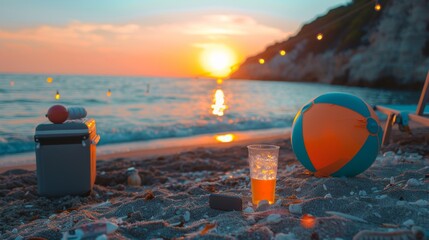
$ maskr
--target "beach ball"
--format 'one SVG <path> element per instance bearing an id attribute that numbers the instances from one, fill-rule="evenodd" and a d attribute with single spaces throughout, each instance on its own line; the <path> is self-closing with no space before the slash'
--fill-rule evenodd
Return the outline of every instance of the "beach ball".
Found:
<path id="1" fill-rule="evenodd" d="M 52 123 L 58 124 L 62 123 L 67 120 L 68 116 L 68 112 L 67 108 L 62 105 L 55 105 L 50 107 L 46 116 Z"/>
<path id="2" fill-rule="evenodd" d="M 293 150 L 297 158 L 304 167 L 310 171 L 315 173 L 315 176 L 334 176 L 338 177 L 345 176 L 349 177 L 357 175 L 363 172 L 371 166 L 375 159 L 380 149 L 382 140 L 383 131 L 377 116 L 371 106 L 358 97 L 350 94 L 342 93 L 326 93 L 315 98 L 301 108 L 295 117 L 292 128 L 292 134 L 291 138 Z"/>

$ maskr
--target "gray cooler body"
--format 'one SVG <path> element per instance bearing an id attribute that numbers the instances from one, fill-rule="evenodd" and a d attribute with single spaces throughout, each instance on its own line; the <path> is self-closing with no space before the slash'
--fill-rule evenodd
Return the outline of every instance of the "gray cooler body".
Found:
<path id="1" fill-rule="evenodd" d="M 37 171 L 38 191 L 39 195 L 48 196 L 80 195 L 89 193 L 92 189 L 96 175 L 96 146 L 100 137 L 96 133 L 96 124 L 94 119 L 84 119 L 80 120 L 75 120 L 67 121 L 62 124 L 41 124 L 36 127 L 35 137 L 36 147 L 36 159 Z"/>

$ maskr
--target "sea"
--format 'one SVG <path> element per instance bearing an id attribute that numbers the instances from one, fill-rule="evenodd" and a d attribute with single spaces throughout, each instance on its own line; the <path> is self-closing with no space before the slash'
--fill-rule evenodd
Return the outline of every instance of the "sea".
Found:
<path id="1" fill-rule="evenodd" d="M 420 93 L 412 91 L 400 91 L 341 86 L 313 83 L 247 80 L 182 78 L 140 77 L 61 75 L 30 75 L 0 74 L 0 156 L 34 151 L 34 133 L 37 125 L 48 121 L 45 115 L 52 105 L 79 106 L 86 108 L 89 117 L 96 120 L 97 131 L 101 138 L 99 145 L 178 138 L 208 134 L 222 133 L 232 131 L 247 131 L 290 127 L 297 112 L 303 105 L 318 95 L 329 92 L 346 92 L 360 97 L 370 104 L 412 104 L 417 102 Z"/>

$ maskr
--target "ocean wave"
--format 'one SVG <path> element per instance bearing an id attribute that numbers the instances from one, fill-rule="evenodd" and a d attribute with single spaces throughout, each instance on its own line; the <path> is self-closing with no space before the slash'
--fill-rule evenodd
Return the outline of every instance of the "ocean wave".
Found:
<path id="1" fill-rule="evenodd" d="M 168 138 L 174 138 L 191 136 L 205 134 L 234 131 L 258 130 L 276 128 L 287 127 L 291 126 L 293 118 L 291 116 L 286 118 L 266 119 L 244 119 L 231 121 L 211 122 L 204 124 L 197 124 L 193 125 L 185 124 L 174 124 L 163 126 L 140 127 L 132 128 L 113 128 L 109 131 L 100 131 L 101 139 L 100 144 L 107 144 L 124 142 L 141 141 Z"/>
<path id="2" fill-rule="evenodd" d="M 90 99 L 86 99 L 85 98 L 84 103 L 88 104 L 89 103 L 96 104 L 101 103 L 99 104 L 104 104 L 108 101 L 97 99 L 99 98 L 92 98 Z"/>
<path id="3" fill-rule="evenodd" d="M 140 127 L 136 126 L 126 126 L 115 128 L 111 128 L 107 129 L 98 127 L 97 133 L 101 136 L 100 145 L 138 141 L 144 141 L 169 138 L 177 138 L 205 134 L 216 133 L 230 131 L 236 131 L 257 130 L 274 128 L 287 127 L 292 125 L 292 118 L 281 118 L 265 119 L 267 118 L 255 119 L 251 118 L 247 119 L 230 120 L 209 122 L 204 124 L 173 124 L 161 126 Z M 34 151 L 34 141 L 32 137 L 26 137 L 28 138 L 16 139 L 7 139 L 3 138 L 3 141 L 0 141 L 0 155 L 5 155 L 24 152 Z"/>
<path id="4" fill-rule="evenodd" d="M 35 147 L 35 146 L 34 142 L 26 141 L 28 142 L 0 142 L 0 156 L 3 155 L 13 154 L 18 153 L 34 151 Z"/>
<path id="5" fill-rule="evenodd" d="M 12 104 L 17 105 L 15 104 L 30 103 L 39 103 L 42 101 L 35 99 L 2 99 L 0 103 L 3 104 Z"/>

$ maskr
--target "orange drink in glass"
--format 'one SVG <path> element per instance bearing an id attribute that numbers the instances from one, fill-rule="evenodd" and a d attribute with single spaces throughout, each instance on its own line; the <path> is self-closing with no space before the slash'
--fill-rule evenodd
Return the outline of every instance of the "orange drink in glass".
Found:
<path id="1" fill-rule="evenodd" d="M 279 146 L 271 145 L 249 145 L 248 148 L 249 154 L 248 161 L 249 159 L 251 181 L 252 203 L 256 205 L 262 200 L 266 200 L 272 205 L 275 201 L 275 195 L 276 179 L 278 164 L 278 160 Z"/>

